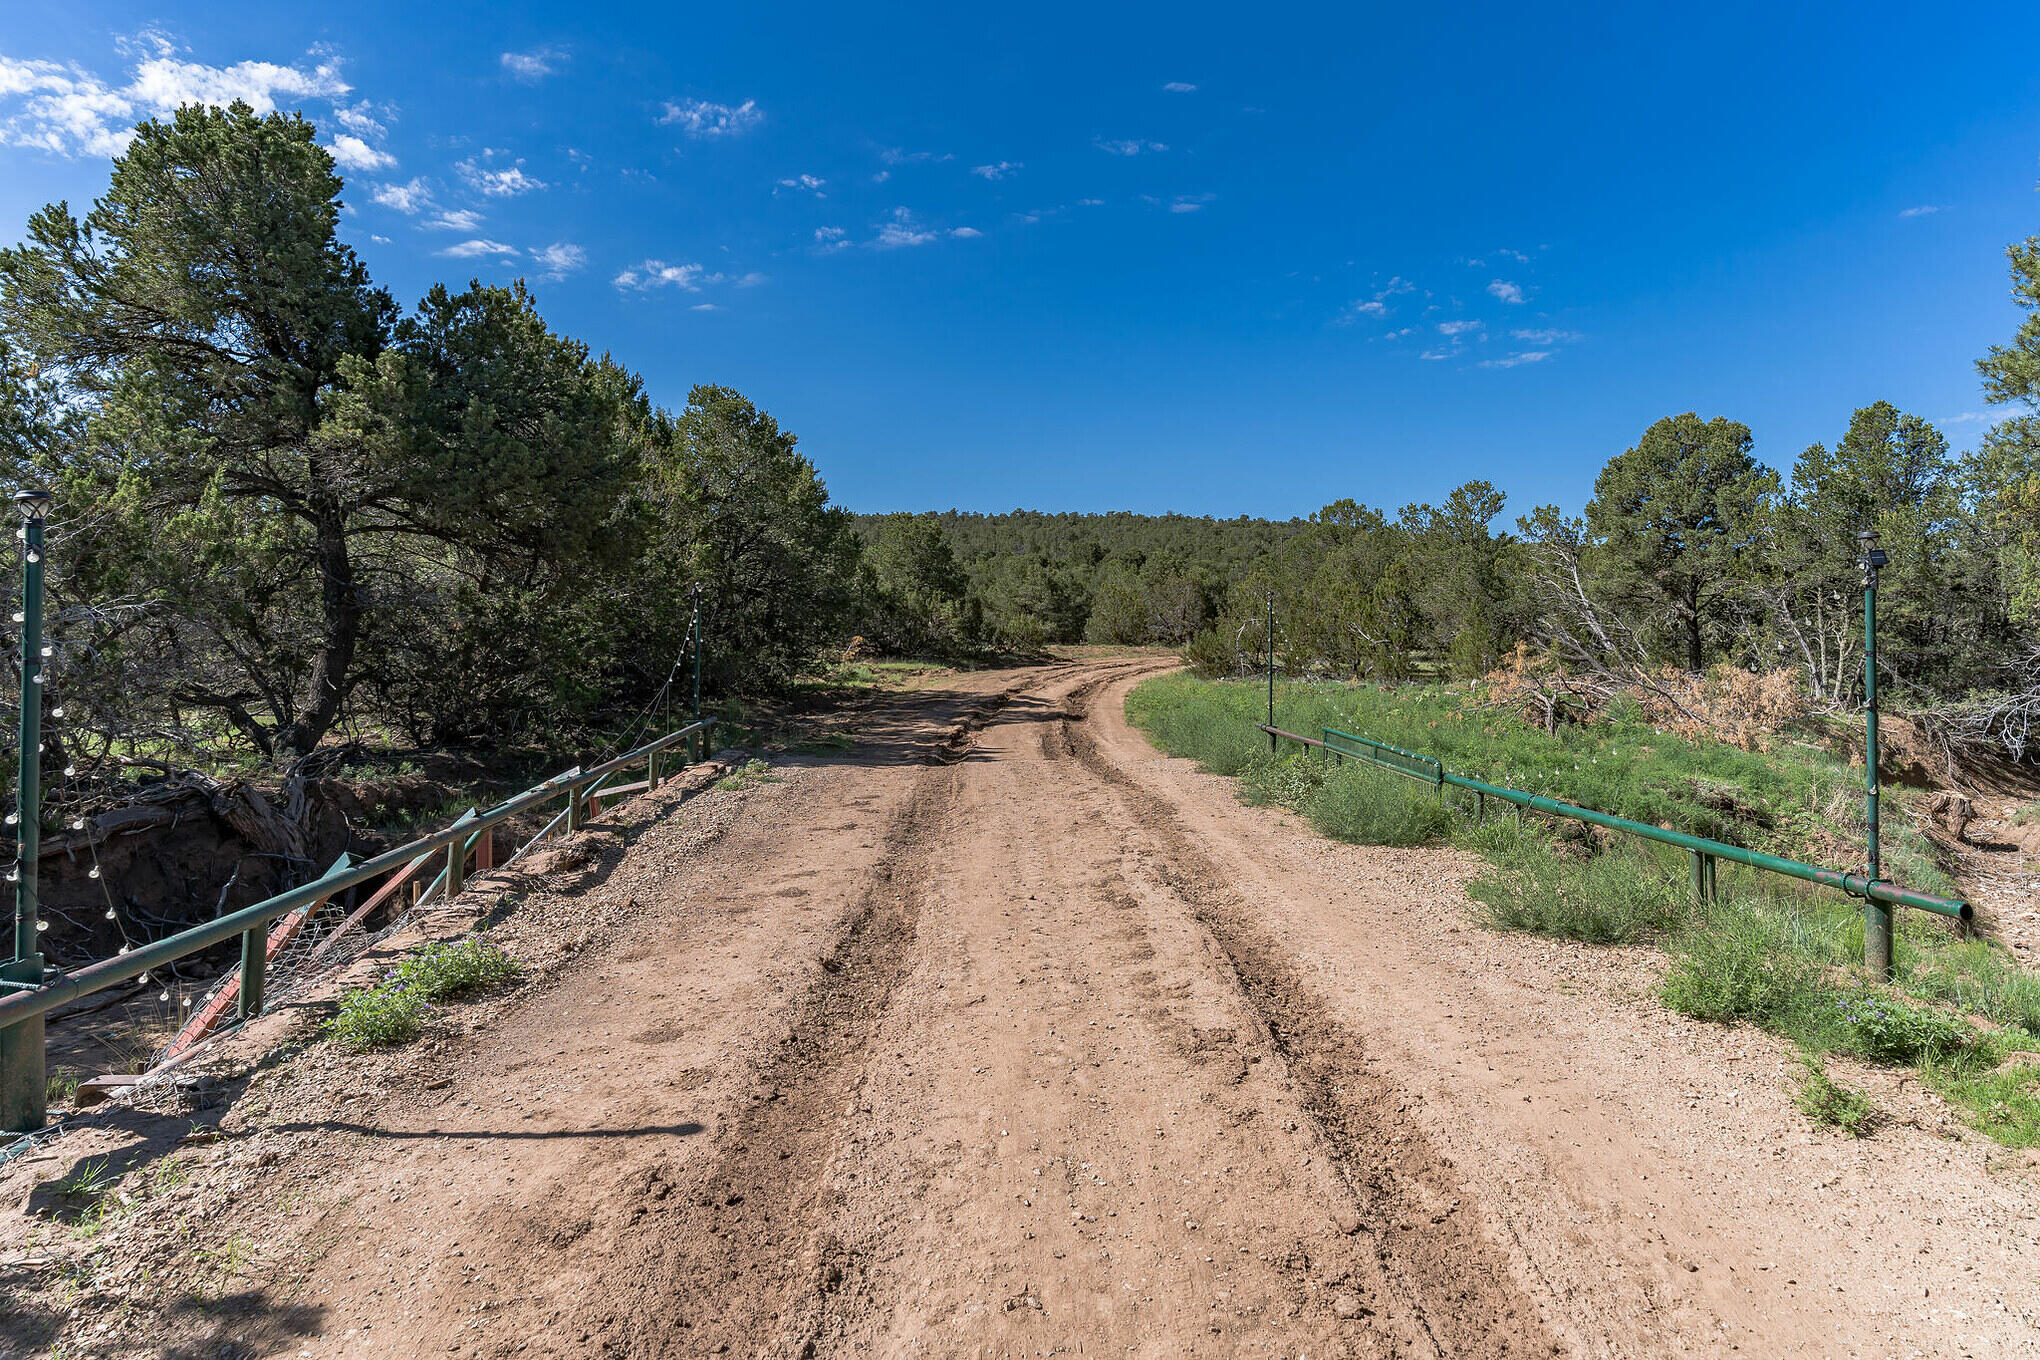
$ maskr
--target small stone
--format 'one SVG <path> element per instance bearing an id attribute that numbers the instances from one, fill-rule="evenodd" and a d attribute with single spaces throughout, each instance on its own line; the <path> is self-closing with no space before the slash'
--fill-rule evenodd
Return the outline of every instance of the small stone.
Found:
<path id="1" fill-rule="evenodd" d="M 1351 1291 L 1342 1291 L 1334 1297 L 1332 1306 L 1335 1316 L 1343 1320 L 1355 1319 L 1367 1312 L 1359 1296 Z"/>
<path id="2" fill-rule="evenodd" d="M 1332 1213 L 1332 1222 L 1337 1231 L 1344 1235 L 1351 1235 L 1359 1232 L 1362 1226 L 1362 1220 L 1356 1209 L 1346 1206 L 1341 1206 Z"/>

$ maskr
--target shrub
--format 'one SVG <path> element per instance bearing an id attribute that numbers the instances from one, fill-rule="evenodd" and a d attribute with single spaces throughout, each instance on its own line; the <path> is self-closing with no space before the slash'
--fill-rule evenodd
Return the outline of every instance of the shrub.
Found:
<path id="1" fill-rule="evenodd" d="M 1812 1014 L 1826 992 L 1822 954 L 1794 914 L 1736 898 L 1714 906 L 1700 924 L 1673 942 L 1674 963 L 1660 990 L 1667 1005 L 1696 1018 L 1721 1022 L 1745 1020 L 1791 1032 L 1803 1018 Z"/>
<path id="2" fill-rule="evenodd" d="M 1910 1064 L 1966 1053 L 1982 1043 L 1982 1036 L 1965 1022 L 1946 1012 L 1906 1003 L 1878 990 L 1855 987 L 1829 995 L 1814 1016 L 1816 1033 L 1837 1047 L 1879 1063 Z"/>
<path id="3" fill-rule="evenodd" d="M 433 1003 L 470 996 L 515 979 L 522 972 L 519 964 L 500 948 L 474 935 L 457 943 L 429 945 L 404 959 L 378 986 L 351 990 L 342 997 L 337 1014 L 327 1023 L 326 1030 L 336 1040 L 357 1051 L 406 1044 L 422 1032 L 425 1014 Z"/>
<path id="4" fill-rule="evenodd" d="M 1431 789 L 1400 776 L 1375 770 L 1350 760 L 1325 779 L 1304 810 L 1321 833 L 1351 843 L 1390 846 L 1413 846 L 1440 840 L 1451 826 L 1452 811 Z"/>
<path id="5" fill-rule="evenodd" d="M 1683 877 L 1667 872 L 1654 854 L 1625 849 L 1562 860 L 1548 845 L 1524 836 L 1490 854 L 1497 868 L 1468 884 L 1468 894 L 1481 904 L 1486 921 L 1498 928 L 1531 932 L 1593 943 L 1628 943 L 1668 932 L 1690 911 L 1691 891 Z"/>
<path id="6" fill-rule="evenodd" d="M 401 961 L 388 985 L 416 995 L 428 1003 L 468 996 L 515 979 L 521 970 L 517 962 L 500 948 L 472 935 L 458 943 L 428 946 Z"/>
<path id="7" fill-rule="evenodd" d="M 1836 1129 L 1850 1137 L 1861 1138 L 1871 1130 L 1877 1114 L 1876 1107 L 1864 1093 L 1835 1082 L 1827 1072 L 1823 1060 L 1816 1054 L 1801 1053 L 1800 1058 L 1804 1071 L 1795 1104 L 1818 1125 Z"/>
<path id="8" fill-rule="evenodd" d="M 356 1051 L 397 1046 L 411 1041 L 422 1031 L 424 1000 L 412 993 L 385 985 L 351 990 L 342 997 L 338 1013 L 327 1024 L 327 1032 L 340 1043 Z"/>

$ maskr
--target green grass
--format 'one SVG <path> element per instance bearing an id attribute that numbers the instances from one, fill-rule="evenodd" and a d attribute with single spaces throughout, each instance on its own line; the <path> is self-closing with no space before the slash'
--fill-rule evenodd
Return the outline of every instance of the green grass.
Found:
<path id="1" fill-rule="evenodd" d="M 1723 863 L 1718 902 L 1696 905 L 1684 852 L 1568 822 L 1498 816 L 1479 823 L 1423 785 L 1349 759 L 1342 765 L 1289 748 L 1272 756 L 1255 723 L 1265 719 L 1265 692 L 1257 686 L 1174 675 L 1145 682 L 1129 695 L 1126 715 L 1163 749 L 1235 779 L 1243 801 L 1291 807 L 1327 835 L 1359 843 L 1407 845 L 1450 839 L 1490 864 L 1467 888 L 1490 926 L 1590 942 L 1657 944 L 1671 955 L 1659 994 L 1672 1009 L 1708 1022 L 1753 1024 L 1794 1041 L 1816 1064 L 1829 1052 L 1915 1070 L 1978 1129 L 2008 1146 L 2040 1146 L 2040 1056 L 2040 998 L 2040 981 L 2000 946 L 1960 938 L 1937 917 L 1899 911 L 1894 984 L 1872 983 L 1861 974 L 1863 930 L 1859 903 L 1824 889 Z M 1762 754 L 1669 736 L 1626 715 L 1552 735 L 1476 706 L 1462 688 L 1299 685 L 1278 686 L 1277 725 L 1310 735 L 1329 725 L 1439 757 L 1450 770 L 1652 823 L 1829 865 L 1844 865 L 1861 841 L 1860 774 L 1810 746 L 1784 742 Z M 1944 894 L 1954 890 L 1923 835 L 1901 817 L 1887 818 L 1887 865 L 1906 886 Z M 1860 1135 L 1871 1127 L 1850 1102 L 1856 1094 L 1809 1078 L 1800 1095 L 1810 1117 Z"/>
<path id="2" fill-rule="evenodd" d="M 741 790 L 760 783 L 769 782 L 775 777 L 770 774 L 770 762 L 754 757 L 717 781 L 717 788 L 729 790 Z"/>
<path id="3" fill-rule="evenodd" d="M 518 963 L 498 947 L 474 935 L 454 944 L 432 945 L 409 955 L 375 987 L 351 989 L 342 996 L 337 1013 L 327 1023 L 326 1032 L 342 1045 L 358 1051 L 401 1046 L 420 1036 L 433 1005 L 478 994 L 514 980 L 522 972 Z"/>
<path id="4" fill-rule="evenodd" d="M 1832 1080 L 1820 1055 L 1803 1053 L 1801 1057 L 1803 1072 L 1794 1103 L 1818 1126 L 1834 1129 L 1852 1138 L 1861 1138 L 1870 1131 L 1878 1115 L 1876 1107 L 1866 1094 Z"/>
<path id="5" fill-rule="evenodd" d="M 1466 686 L 1425 684 L 1397 686 L 1286 682 L 1276 688 L 1276 725 L 1315 738 L 1326 725 L 1434 756 L 1451 771 L 1640 821 L 1816 863 L 1828 863 L 1842 846 L 1861 845 L 1864 831 L 1860 772 L 1809 743 L 1781 740 L 1769 752 L 1747 752 L 1722 743 L 1688 741 L 1652 727 L 1619 701 L 1604 720 L 1547 733 L 1510 712 L 1482 708 Z M 1202 680 L 1180 672 L 1144 682 L 1128 696 L 1126 716 L 1172 754 L 1193 758 L 1213 774 L 1236 775 L 1268 744 L 1252 725 L 1266 719 L 1266 690 L 1258 683 Z M 1884 822 L 1886 873 L 1916 890 L 1941 894 L 1953 888 L 1924 837 L 1903 817 L 1909 791 L 1887 790 Z"/>

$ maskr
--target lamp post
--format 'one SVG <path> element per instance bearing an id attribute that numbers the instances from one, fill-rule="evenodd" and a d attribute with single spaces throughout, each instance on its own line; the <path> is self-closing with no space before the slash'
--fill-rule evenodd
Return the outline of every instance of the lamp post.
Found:
<path id="1" fill-rule="evenodd" d="M 1877 546 L 1879 535 L 1875 530 L 1865 530 L 1856 535 L 1861 549 L 1859 561 L 1860 581 L 1864 594 L 1866 737 L 1866 801 L 1868 877 L 1873 883 L 1881 880 L 1879 804 L 1879 758 L 1876 641 L 1876 598 L 1878 574 L 1888 561 L 1887 553 Z M 1892 906 L 1866 897 L 1864 904 L 1864 959 L 1866 970 L 1879 979 L 1892 977 L 1894 969 Z"/>
<path id="2" fill-rule="evenodd" d="M 7 990 L 43 984 L 44 963 L 39 944 L 38 873 L 40 798 L 40 719 L 46 691 L 42 633 L 44 562 L 44 522 L 52 497 L 48 491 L 33 489 L 17 493 L 13 500 L 23 519 L 23 563 L 20 624 L 19 766 L 15 805 L 17 855 L 12 959 L 0 967 L 0 982 Z M 46 1118 L 44 1020 L 39 1016 L 0 1030 L 0 1130 L 26 1134 L 42 1127 Z"/>

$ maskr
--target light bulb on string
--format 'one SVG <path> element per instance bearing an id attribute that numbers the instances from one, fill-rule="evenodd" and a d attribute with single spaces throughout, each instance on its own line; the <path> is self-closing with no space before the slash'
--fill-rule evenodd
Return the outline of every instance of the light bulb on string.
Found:
<path id="1" fill-rule="evenodd" d="M 72 826 L 72 830 L 83 830 L 85 826 L 84 818 L 73 819 Z"/>
<path id="2" fill-rule="evenodd" d="M 11 812 L 5 816 L 5 824 L 11 826 L 18 824 L 18 814 Z"/>
<path id="3" fill-rule="evenodd" d="M 94 865 L 87 876 L 92 879 L 99 879 L 101 876 L 100 866 Z"/>
<path id="4" fill-rule="evenodd" d="M 15 611 L 12 615 L 12 621 L 18 623 L 25 622 L 25 613 L 21 611 Z"/>
<path id="5" fill-rule="evenodd" d="M 159 1001 L 167 1002 L 170 998 L 168 990 L 159 993 Z"/>
<path id="6" fill-rule="evenodd" d="M 31 550 L 27 555 L 27 561 L 31 563 L 37 563 L 42 560 L 40 554 Z"/>
<path id="7" fill-rule="evenodd" d="M 110 921 L 117 921 L 117 912 L 112 908 L 108 908 L 104 914 L 106 919 Z"/>
<path id="8" fill-rule="evenodd" d="M 74 776 L 76 772 L 75 765 L 67 765 L 64 769 L 64 775 L 67 777 Z"/>
<path id="9" fill-rule="evenodd" d="M 40 656 L 47 658 L 53 656 L 54 647 L 49 645 L 44 645 L 40 650 Z"/>
<path id="10" fill-rule="evenodd" d="M 48 930 L 49 926 L 49 921 L 40 918 L 37 923 L 37 931 L 40 933 Z"/>
<path id="11" fill-rule="evenodd" d="M 61 719 L 65 713 L 65 709 L 59 706 L 52 709 L 52 717 Z"/>

